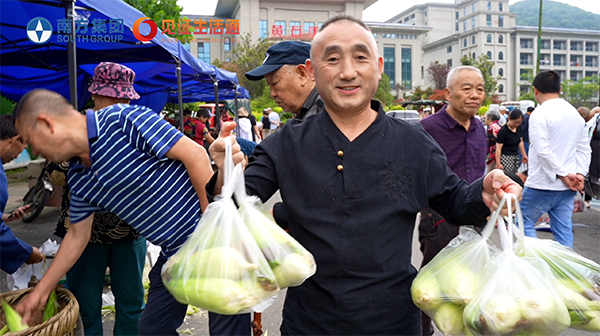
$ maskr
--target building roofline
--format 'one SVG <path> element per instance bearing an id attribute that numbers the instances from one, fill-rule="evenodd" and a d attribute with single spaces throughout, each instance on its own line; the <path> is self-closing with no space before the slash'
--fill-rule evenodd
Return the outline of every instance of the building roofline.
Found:
<path id="1" fill-rule="evenodd" d="M 573 33 L 592 34 L 596 35 L 596 36 L 600 34 L 600 30 L 588 30 L 580 29 L 562 28 L 546 27 L 542 27 L 543 29 L 543 33 L 547 32 L 568 33 Z M 537 32 L 538 28 L 539 27 L 529 26 L 515 26 L 514 29 L 516 31 L 529 31 L 533 30 Z"/>
<path id="2" fill-rule="evenodd" d="M 426 8 L 431 6 L 442 7 L 453 8 L 457 6 L 455 4 L 441 3 L 434 2 L 430 2 L 428 3 L 415 5 L 403 11 L 389 19 L 385 21 L 391 23 L 397 19 L 404 16 L 408 13 L 413 11 L 417 9 L 421 9 Z"/>
<path id="3" fill-rule="evenodd" d="M 364 23 L 371 29 L 374 28 L 383 29 L 404 30 L 408 30 L 417 31 L 422 33 L 426 33 L 434 28 L 427 26 L 421 26 L 401 24 L 397 23 L 377 22 L 373 22 L 369 21 Z"/>

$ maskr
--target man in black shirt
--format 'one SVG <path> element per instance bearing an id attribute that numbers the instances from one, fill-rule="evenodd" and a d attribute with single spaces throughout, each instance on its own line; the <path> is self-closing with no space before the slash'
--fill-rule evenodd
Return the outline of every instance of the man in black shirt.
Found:
<path id="1" fill-rule="evenodd" d="M 315 37 L 307 67 L 314 77 L 325 106 L 322 112 L 301 122 L 292 122 L 257 146 L 245 172 L 247 192 L 266 201 L 278 188 L 290 214 L 289 233 L 313 254 L 318 265 L 316 274 L 300 286 L 288 288 L 283 314 L 282 335 L 415 335 L 421 334 L 420 312 L 412 302 L 409 288 L 417 272 L 411 264 L 412 240 L 416 215 L 423 207 L 430 206 L 454 224 L 484 225 L 489 214 L 506 191 L 520 196 L 521 188 L 497 170 L 470 185 L 460 179 L 449 169 L 443 152 L 430 136 L 419 126 L 386 116 L 381 103 L 373 100 L 383 68 L 383 58 L 379 56 L 373 35 L 362 21 L 349 16 L 340 16 L 327 20 Z M 224 140 L 235 125 L 225 124 L 219 138 L 210 149 L 218 167 L 223 168 Z M 220 193 L 223 177 L 220 170 L 207 185 L 207 191 L 214 195 Z M 243 158 L 236 143 L 233 149 L 235 162 L 241 162 Z"/>

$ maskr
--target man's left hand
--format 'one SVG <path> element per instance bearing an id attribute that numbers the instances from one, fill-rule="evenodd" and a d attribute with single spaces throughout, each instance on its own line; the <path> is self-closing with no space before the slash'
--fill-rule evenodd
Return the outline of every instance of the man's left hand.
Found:
<path id="1" fill-rule="evenodd" d="M 490 209 L 492 211 L 496 211 L 500 202 L 506 193 L 514 194 L 518 200 L 521 201 L 522 188 L 514 181 L 504 174 L 503 170 L 495 169 L 489 173 L 484 177 L 483 184 L 482 196 L 485 203 Z M 501 211 L 501 216 L 507 216 L 508 212 L 505 205 Z"/>

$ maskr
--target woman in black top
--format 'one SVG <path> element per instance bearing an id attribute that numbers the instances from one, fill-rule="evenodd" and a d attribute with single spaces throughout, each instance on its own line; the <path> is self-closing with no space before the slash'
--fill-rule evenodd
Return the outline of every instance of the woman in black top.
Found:
<path id="1" fill-rule="evenodd" d="M 519 163 L 519 151 L 522 156 L 522 163 L 528 163 L 528 158 L 525 149 L 521 131 L 519 127 L 523 120 L 523 114 L 519 109 L 515 109 L 509 113 L 509 119 L 506 125 L 501 128 L 497 135 L 496 146 L 496 160 L 497 164 L 496 168 L 514 172 L 518 171 Z"/>

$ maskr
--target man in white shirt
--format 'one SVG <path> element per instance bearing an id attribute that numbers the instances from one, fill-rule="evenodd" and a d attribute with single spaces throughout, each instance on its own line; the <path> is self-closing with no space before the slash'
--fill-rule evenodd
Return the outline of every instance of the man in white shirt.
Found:
<path id="1" fill-rule="evenodd" d="M 556 241 L 568 247 L 573 247 L 572 216 L 575 195 L 578 190 L 582 190 L 584 178 L 588 171 L 591 155 L 591 151 L 584 121 L 575 108 L 559 96 L 561 90 L 560 77 L 555 71 L 542 71 L 535 77 L 533 84 L 536 101 L 540 104 L 530 117 L 529 124 L 530 147 L 528 179 L 525 184 L 521 205 L 523 211 L 525 234 L 531 237 L 537 237 L 534 225 L 537 220 L 543 213 L 547 212 L 550 219 L 550 225 Z"/>
<path id="2" fill-rule="evenodd" d="M 502 127 L 503 126 L 506 124 L 507 120 L 507 116 L 506 111 L 507 113 L 507 108 L 503 106 L 500 106 L 498 109 L 500 113 L 501 117 L 499 121 L 499 123 Z"/>
<path id="3" fill-rule="evenodd" d="M 269 117 L 270 124 L 270 128 L 271 132 L 273 132 L 279 127 L 280 123 L 280 118 L 278 113 L 274 111 L 273 111 L 269 108 L 268 107 L 269 112 L 268 119 Z"/>

